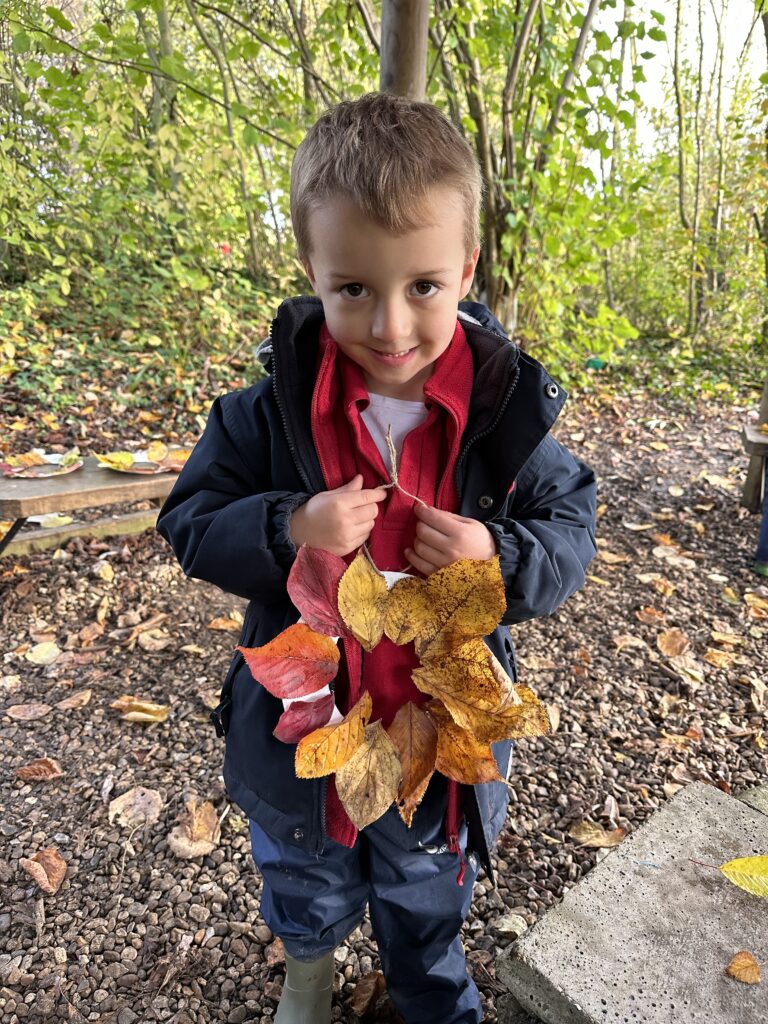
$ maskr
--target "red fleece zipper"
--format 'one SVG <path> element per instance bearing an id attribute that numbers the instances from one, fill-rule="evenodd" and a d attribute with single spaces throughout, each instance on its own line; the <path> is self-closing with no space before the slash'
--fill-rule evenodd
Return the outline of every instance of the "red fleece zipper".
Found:
<path id="1" fill-rule="evenodd" d="M 448 804 L 446 816 L 446 830 L 449 851 L 458 855 L 460 864 L 459 871 L 455 880 L 459 886 L 463 886 L 466 869 L 466 862 L 462 854 L 459 842 L 460 812 L 459 805 L 459 783 L 449 779 L 448 786 Z"/>

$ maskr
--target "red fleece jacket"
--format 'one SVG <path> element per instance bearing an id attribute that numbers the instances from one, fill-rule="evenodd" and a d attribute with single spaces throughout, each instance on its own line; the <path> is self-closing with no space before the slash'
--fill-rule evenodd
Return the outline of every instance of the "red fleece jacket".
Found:
<path id="1" fill-rule="evenodd" d="M 401 487 L 431 506 L 448 511 L 458 511 L 459 501 L 453 477 L 461 440 L 466 425 L 473 378 L 473 358 L 463 330 L 458 320 L 451 343 L 435 364 L 432 374 L 424 386 L 424 398 L 428 411 L 426 421 L 406 435 L 399 458 L 398 476 Z M 368 393 L 361 367 L 342 353 L 325 324 L 321 325 L 319 363 L 312 404 L 312 432 L 327 489 L 334 490 L 361 472 L 365 488 L 374 488 L 390 480 L 390 473 L 359 413 L 368 405 Z M 386 728 L 400 707 L 410 700 L 419 705 L 430 698 L 417 689 L 411 678 L 412 669 L 420 663 L 411 644 L 397 646 L 384 636 L 372 652 L 364 652 L 356 640 L 343 640 L 345 658 L 336 682 L 336 704 L 345 714 L 367 689 L 373 700 L 372 720 L 381 719 Z M 413 545 L 417 521 L 413 511 L 415 502 L 394 487 L 381 504 L 367 547 L 376 566 L 381 570 L 404 571 L 408 569 L 404 548 Z M 326 827 L 330 837 L 351 848 L 358 833 L 340 803 L 332 777 L 327 790 Z M 448 828 L 451 842 L 458 829 L 458 786 L 450 782 Z"/>

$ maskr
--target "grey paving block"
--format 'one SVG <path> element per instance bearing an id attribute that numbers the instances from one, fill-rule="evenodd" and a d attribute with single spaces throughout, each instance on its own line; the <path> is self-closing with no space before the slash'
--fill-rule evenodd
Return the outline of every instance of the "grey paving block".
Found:
<path id="1" fill-rule="evenodd" d="M 613 850 L 565 896 L 564 900 L 498 958 L 497 976 L 526 1011 L 547 1024 L 768 1024 L 768 900 L 741 891 L 716 870 L 692 863 L 690 857 L 716 866 L 736 857 L 768 854 L 768 815 L 713 787 L 697 782 L 687 786 Z M 725 976 L 724 969 L 737 951 L 750 950 L 763 969 L 763 982 L 749 986 Z"/>
<path id="2" fill-rule="evenodd" d="M 762 785 L 757 787 L 754 787 L 739 794 L 737 798 L 743 802 L 768 815 L 768 785 Z"/>

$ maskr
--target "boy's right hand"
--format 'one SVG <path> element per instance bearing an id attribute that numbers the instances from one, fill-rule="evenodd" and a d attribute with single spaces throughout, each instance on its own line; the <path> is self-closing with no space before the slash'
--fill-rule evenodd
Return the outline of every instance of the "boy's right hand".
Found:
<path id="1" fill-rule="evenodd" d="M 360 547 L 369 537 L 379 510 L 377 504 L 387 496 L 388 491 L 383 487 L 363 489 L 363 474 L 357 474 L 352 480 L 336 489 L 318 493 L 292 513 L 289 526 L 291 538 L 297 548 L 304 544 L 329 551 L 343 557 Z"/>

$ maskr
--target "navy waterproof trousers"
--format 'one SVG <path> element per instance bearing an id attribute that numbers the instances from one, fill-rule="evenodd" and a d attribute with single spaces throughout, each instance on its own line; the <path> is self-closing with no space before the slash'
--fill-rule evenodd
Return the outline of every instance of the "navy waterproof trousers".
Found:
<path id="1" fill-rule="evenodd" d="M 391 1001 L 408 1024 L 477 1024 L 483 1017 L 479 993 L 467 971 L 460 930 L 470 905 L 478 865 L 474 854 L 466 855 L 466 872 L 461 887 L 456 883 L 460 865 L 458 856 L 447 849 L 442 815 L 435 813 L 435 828 L 416 841 L 394 807 L 360 833 L 352 850 L 329 839 L 322 854 L 315 856 L 270 836 L 253 820 L 250 825 L 254 859 L 263 877 L 261 913 L 272 932 L 281 938 L 290 957 L 309 963 L 338 946 L 361 921 L 367 902 Z M 467 826 L 462 824 L 459 841 L 463 854 L 466 848 Z"/>

